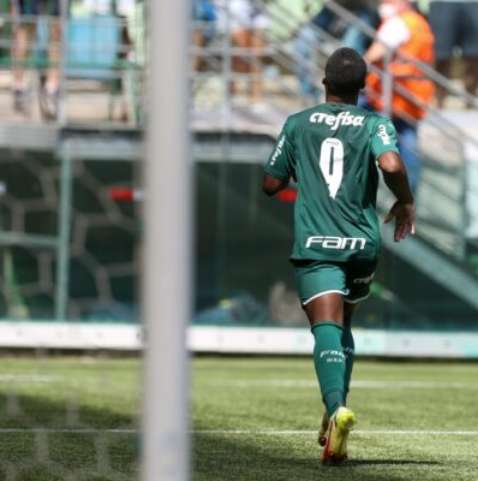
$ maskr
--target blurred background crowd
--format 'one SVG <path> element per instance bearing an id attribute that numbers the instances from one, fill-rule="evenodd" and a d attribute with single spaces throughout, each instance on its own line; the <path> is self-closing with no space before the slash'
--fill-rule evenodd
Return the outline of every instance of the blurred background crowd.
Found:
<path id="1" fill-rule="evenodd" d="M 321 57 L 326 56 L 337 43 L 355 48 L 373 64 L 393 59 L 386 52 L 403 53 L 427 64 L 468 93 L 475 96 L 478 83 L 478 2 L 473 0 L 424 0 L 420 1 L 342 0 L 336 1 L 308 0 L 191 0 L 194 25 L 192 30 L 193 54 L 192 65 L 195 72 L 218 72 L 228 77 L 228 95 L 248 94 L 243 101 L 256 111 L 266 110 L 272 92 L 268 80 L 278 75 L 286 79 L 288 74 L 295 74 L 296 83 L 291 85 L 292 91 L 306 104 L 320 100 L 320 73 Z M 145 9 L 143 0 L 1 0 L 0 5 L 0 60 L 4 71 L 10 69 L 10 84 L 15 112 L 31 113 L 31 76 L 25 74 L 26 69 L 40 72 L 40 112 L 45 119 L 54 119 L 57 115 L 63 64 L 67 76 L 97 78 L 112 76 L 112 72 L 140 66 L 144 55 Z M 449 97 L 450 88 L 437 83 L 435 95 L 417 97 L 440 108 L 460 104 Z M 401 22 L 405 8 L 421 13 L 421 24 Z M 132 116 L 127 105 L 121 105 L 118 117 L 124 121 Z M 466 108 L 474 108 L 473 98 L 461 97 Z M 282 63 L 275 58 L 277 42 L 281 42 Z M 429 44 L 421 50 L 411 48 L 407 43 L 423 44 Z M 121 79 L 118 73 L 117 90 L 121 90 Z M 367 51 L 375 41 L 373 55 Z M 379 44 L 385 47 L 377 58 Z M 426 40 L 423 28 L 431 32 Z M 417 90 L 410 80 L 412 92 Z"/>
<path id="2" fill-rule="evenodd" d="M 420 13 L 432 30 L 433 56 L 425 59 L 447 78 L 461 78 L 469 94 L 475 94 L 478 80 L 478 2 L 473 0 L 424 0 L 420 1 L 340 0 L 333 2 L 314 0 L 296 0 L 287 2 L 279 0 L 194 0 L 194 16 L 197 26 L 194 37 L 196 45 L 202 47 L 213 42 L 215 38 L 229 32 L 233 46 L 240 48 L 260 48 L 267 45 L 268 36 L 280 36 L 284 42 L 292 42 L 295 54 L 312 60 L 330 39 L 336 39 L 364 54 L 373 41 L 375 32 L 380 31 L 391 18 L 399 16 L 402 8 L 410 8 Z M 396 50 L 407 40 L 405 35 L 400 35 L 400 25 L 393 25 L 378 35 L 379 40 L 392 50 Z M 314 80 L 300 71 L 299 75 L 301 94 L 315 94 Z M 236 59 L 235 66 L 237 71 L 243 71 L 248 67 L 251 72 L 258 71 L 257 59 L 247 62 L 243 59 Z M 438 89 L 436 102 L 440 107 L 444 105 L 446 90 Z M 257 87 L 252 89 L 254 99 L 260 91 Z M 267 65 L 270 61 L 266 55 L 260 58 Z"/>

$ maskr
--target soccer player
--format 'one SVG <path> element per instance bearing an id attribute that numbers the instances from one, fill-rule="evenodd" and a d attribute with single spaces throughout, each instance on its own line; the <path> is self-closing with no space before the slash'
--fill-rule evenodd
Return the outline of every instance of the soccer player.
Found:
<path id="1" fill-rule="evenodd" d="M 295 268 L 299 296 L 310 323 L 315 342 L 313 357 L 322 396 L 326 409 L 319 434 L 319 443 L 325 446 L 320 459 L 325 463 L 341 463 L 347 456 L 347 440 L 349 432 L 356 421 L 355 414 L 346 405 L 353 365 L 354 343 L 351 328 L 351 318 L 357 303 L 368 297 L 380 249 L 380 233 L 376 210 L 376 199 L 378 183 L 378 166 L 383 174 L 384 181 L 397 199 L 384 222 L 395 220 L 394 240 L 398 242 L 415 231 L 415 207 L 405 168 L 398 151 L 396 132 L 390 120 L 356 106 L 360 90 L 364 88 L 367 71 L 365 62 L 354 49 L 342 48 L 332 54 L 326 63 L 325 76 L 326 102 L 288 117 L 265 169 L 262 188 L 266 194 L 273 195 L 286 187 L 292 178 L 298 185 L 298 196 L 295 208 L 295 238 L 291 260 Z"/>

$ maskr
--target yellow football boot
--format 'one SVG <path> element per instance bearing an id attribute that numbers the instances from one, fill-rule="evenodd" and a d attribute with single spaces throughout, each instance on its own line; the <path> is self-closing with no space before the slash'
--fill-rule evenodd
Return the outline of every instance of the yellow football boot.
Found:
<path id="1" fill-rule="evenodd" d="M 347 442 L 348 436 L 356 421 L 356 417 L 352 410 L 345 407 L 339 407 L 330 419 L 326 435 L 326 443 L 323 451 L 321 455 L 321 460 L 323 464 L 337 464 L 343 461 L 347 458 Z"/>

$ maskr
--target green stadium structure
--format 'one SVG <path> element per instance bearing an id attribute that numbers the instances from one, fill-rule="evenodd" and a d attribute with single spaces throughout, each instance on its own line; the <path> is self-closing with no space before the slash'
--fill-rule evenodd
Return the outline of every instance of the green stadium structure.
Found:
<path id="1" fill-rule="evenodd" d="M 97 348 L 135 350 L 141 348 L 142 336 L 138 302 L 141 249 L 141 203 L 132 201 L 141 190 L 142 129 L 139 114 L 134 125 L 84 120 L 82 124 L 66 115 L 56 123 L 21 123 L 2 117 L 0 123 L 0 243 L 3 249 L 0 277 L 0 346 L 23 347 Z M 247 84 L 255 77 L 231 72 L 232 49 L 227 35 L 219 34 L 202 51 L 204 64 L 193 76 L 194 103 L 191 114 L 196 172 L 196 301 L 190 336 L 190 348 L 201 351 L 302 353 L 310 347 L 300 341 L 307 331 L 296 296 L 292 270 L 287 261 L 292 238 L 293 188 L 272 202 L 264 198 L 260 190 L 261 170 L 286 115 L 302 107 L 294 74 L 304 60 L 293 56 L 290 45 L 272 27 L 262 54 L 265 62 L 264 93 L 267 105 L 252 106 L 244 95 L 229 96 L 230 81 Z M 427 121 L 420 125 L 420 153 L 423 160 L 422 180 L 418 192 L 418 236 L 400 245 L 391 242 L 390 229 L 384 228 L 384 253 L 370 299 L 356 318 L 358 354 L 478 357 L 478 329 L 478 225 L 476 212 L 478 143 L 470 126 L 477 121 L 475 112 L 437 112 L 431 108 Z M 281 2 L 272 9 L 263 5 L 273 23 L 286 22 L 289 29 L 301 22 Z M 65 93 L 69 114 L 77 108 L 67 101 L 76 95 L 93 111 L 102 101 L 72 90 Z M 323 58 L 337 43 L 327 36 L 314 66 L 318 89 Z M 378 209 L 383 212 L 391 202 L 382 190 Z M 420 354 L 417 339 L 425 346 Z"/>
<path id="2" fill-rule="evenodd" d="M 27 151 L 7 143 L 0 164 L 5 191 L 2 200 L 3 231 L 0 236 L 3 246 L 1 343 L 9 347 L 98 348 L 132 350 L 140 349 L 142 336 L 137 303 L 139 262 L 141 257 L 140 202 L 119 202 L 111 190 L 122 186 L 119 197 L 137 184 L 142 143 L 140 131 L 115 131 L 87 132 L 83 130 L 63 129 L 45 146 L 46 134 L 38 136 L 42 143 L 35 149 L 31 143 Z M 279 198 L 270 203 L 260 192 L 262 165 L 273 144 L 272 136 L 250 133 L 227 134 L 228 144 L 224 151 L 224 134 L 212 131 L 197 134 L 195 139 L 197 236 L 196 241 L 196 314 L 190 334 L 190 347 L 196 351 L 301 353 L 308 352 L 310 341 L 294 291 L 293 273 L 287 259 L 292 239 L 293 198 Z M 423 236 L 429 220 L 423 206 L 419 234 L 402 245 L 392 243 L 390 229 L 384 228 L 385 250 L 371 298 L 362 308 L 357 320 L 357 352 L 370 355 L 394 355 L 478 357 L 476 303 L 477 278 L 464 258 L 450 255 L 447 249 Z M 459 238 L 459 228 L 452 234 Z M 432 188 L 424 181 L 423 188 Z"/>

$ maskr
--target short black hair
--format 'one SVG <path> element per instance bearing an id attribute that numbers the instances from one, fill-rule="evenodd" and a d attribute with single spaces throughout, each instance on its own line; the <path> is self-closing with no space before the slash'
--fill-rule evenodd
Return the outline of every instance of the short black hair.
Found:
<path id="1" fill-rule="evenodd" d="M 365 87 L 365 83 L 367 72 L 367 67 L 365 61 L 358 52 L 351 48 L 338 48 L 328 59 L 325 69 L 325 77 L 324 82 L 330 94 L 337 95 L 356 95 L 359 91 Z"/>

